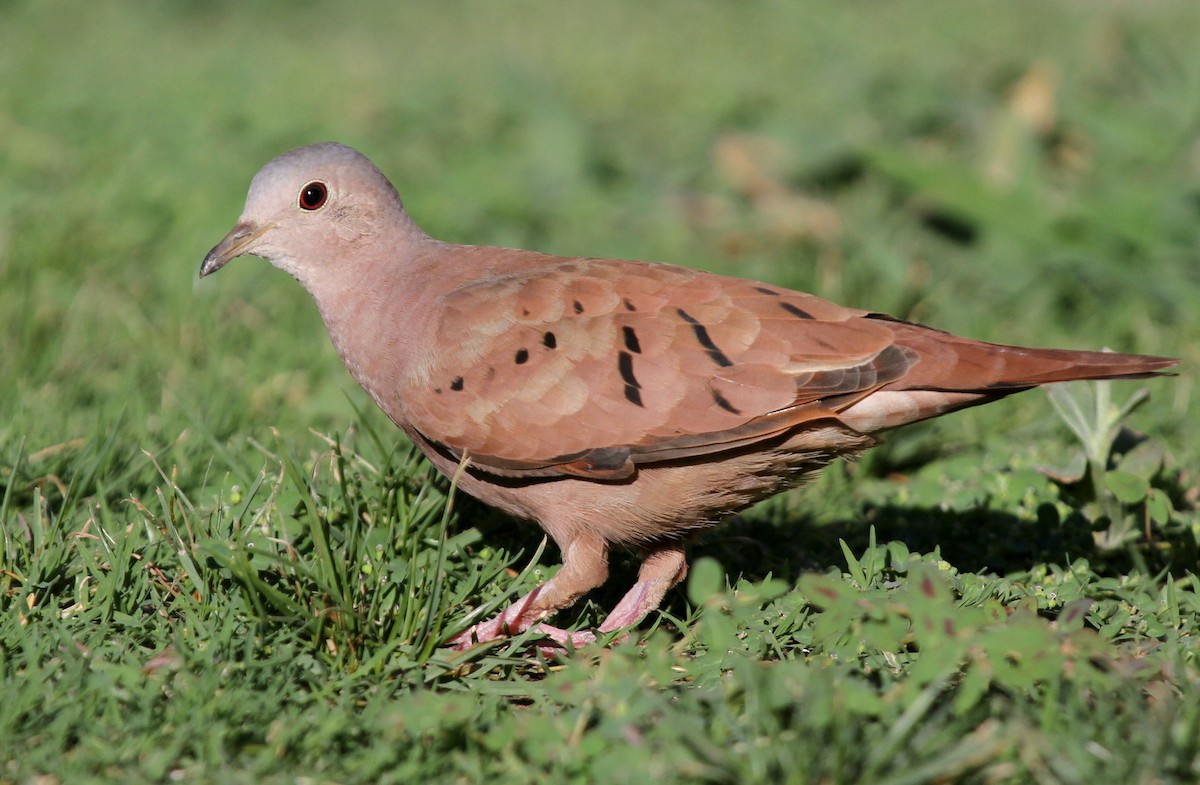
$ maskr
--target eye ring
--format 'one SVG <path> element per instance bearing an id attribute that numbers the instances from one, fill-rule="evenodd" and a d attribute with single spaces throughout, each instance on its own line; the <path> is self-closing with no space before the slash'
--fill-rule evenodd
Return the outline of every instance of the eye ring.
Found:
<path id="1" fill-rule="evenodd" d="M 314 211 L 320 209 L 326 202 L 328 198 L 328 189 L 325 183 L 320 181 L 312 181 L 305 185 L 299 192 L 298 203 L 301 209 L 308 211 Z"/>

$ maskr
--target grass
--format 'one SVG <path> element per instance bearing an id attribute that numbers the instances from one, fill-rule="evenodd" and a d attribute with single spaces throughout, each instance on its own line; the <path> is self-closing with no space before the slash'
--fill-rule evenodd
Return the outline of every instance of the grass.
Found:
<path id="1" fill-rule="evenodd" d="M 1195 782 L 1200 776 L 1197 553 L 1200 443 L 1193 370 L 1200 359 L 1199 201 L 1200 15 L 1189 2 L 961 6 L 948 1 L 918 4 L 611 4 L 584 12 L 549 3 L 359 4 L 353 11 L 312 4 L 7 4 L 0 20 L 0 529 L 0 782 L 592 782 Z M 679 262 L 789 285 L 985 339 L 1181 356 L 1179 377 L 1022 396 L 894 434 L 885 446 L 713 531 L 694 546 L 692 577 L 629 642 L 548 664 L 517 640 L 457 655 L 439 646 L 480 602 L 493 607 L 544 578 L 558 558 L 537 533 L 450 493 L 343 371 L 304 292 L 266 265 L 243 259 L 212 280 L 194 280 L 202 254 L 233 224 L 253 171 L 281 150 L 325 138 L 355 144 L 391 175 L 419 223 L 442 239 Z M 632 577 L 632 564 L 617 564 L 613 581 L 565 622 L 594 625 Z M 1150 400 L 1123 412 L 1144 387 Z"/>

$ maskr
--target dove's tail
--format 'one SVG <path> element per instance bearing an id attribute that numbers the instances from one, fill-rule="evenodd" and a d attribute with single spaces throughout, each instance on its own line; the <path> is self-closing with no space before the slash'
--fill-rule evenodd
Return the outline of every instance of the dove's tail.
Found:
<path id="1" fill-rule="evenodd" d="M 1174 358 L 1107 352 L 1031 348 L 988 343 L 959 337 L 917 324 L 895 321 L 892 326 L 897 335 L 896 343 L 912 352 L 917 360 L 903 376 L 838 414 L 841 420 L 860 431 L 871 432 L 895 427 L 997 399 L 1044 384 L 1078 380 L 1137 379 L 1163 375 L 1162 371 L 1179 363 Z"/>

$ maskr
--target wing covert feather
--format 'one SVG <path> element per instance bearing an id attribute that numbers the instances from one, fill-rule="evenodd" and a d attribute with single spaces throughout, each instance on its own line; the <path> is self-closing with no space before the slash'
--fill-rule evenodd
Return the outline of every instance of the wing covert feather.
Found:
<path id="1" fill-rule="evenodd" d="M 630 474 L 636 462 L 698 455 L 769 437 L 808 419 L 835 416 L 830 401 L 841 408 L 903 375 L 915 360 L 912 353 L 894 346 L 894 335 L 886 325 L 810 295 L 668 265 L 569 259 L 479 281 L 448 293 L 435 311 L 441 314 L 436 343 L 442 350 L 421 375 L 410 379 L 402 395 L 411 423 L 427 438 L 457 453 L 467 451 L 476 465 L 511 473 L 618 477 Z"/>

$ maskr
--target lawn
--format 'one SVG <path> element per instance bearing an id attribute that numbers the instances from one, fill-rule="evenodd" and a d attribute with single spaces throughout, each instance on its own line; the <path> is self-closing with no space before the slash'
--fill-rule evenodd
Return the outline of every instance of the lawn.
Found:
<path id="1" fill-rule="evenodd" d="M 585 8 L 547 2 L 69 4 L 51 0 L 0 6 L 0 734 L 0 783 L 702 782 L 707 783 L 1187 783 L 1200 781 L 1200 431 L 1195 380 L 1200 344 L 1200 10 L 1193 1 L 1021 3 L 613 2 Z M 289 277 L 250 257 L 198 282 L 199 261 L 237 219 L 249 179 L 266 160 L 291 147 L 328 139 L 359 147 L 392 178 L 417 222 L 442 240 L 674 262 L 776 283 L 987 340 L 1181 357 L 1178 377 L 1037 391 L 892 434 L 885 445 L 708 533 L 692 547 L 692 576 L 625 642 L 546 662 L 522 639 L 455 654 L 439 644 L 466 626 L 474 606 L 494 608 L 548 576 L 559 555 L 539 534 L 452 492 L 348 377 L 307 295 Z M 559 622 L 593 627 L 633 578 L 633 561 L 617 561 L 611 583 Z"/>

